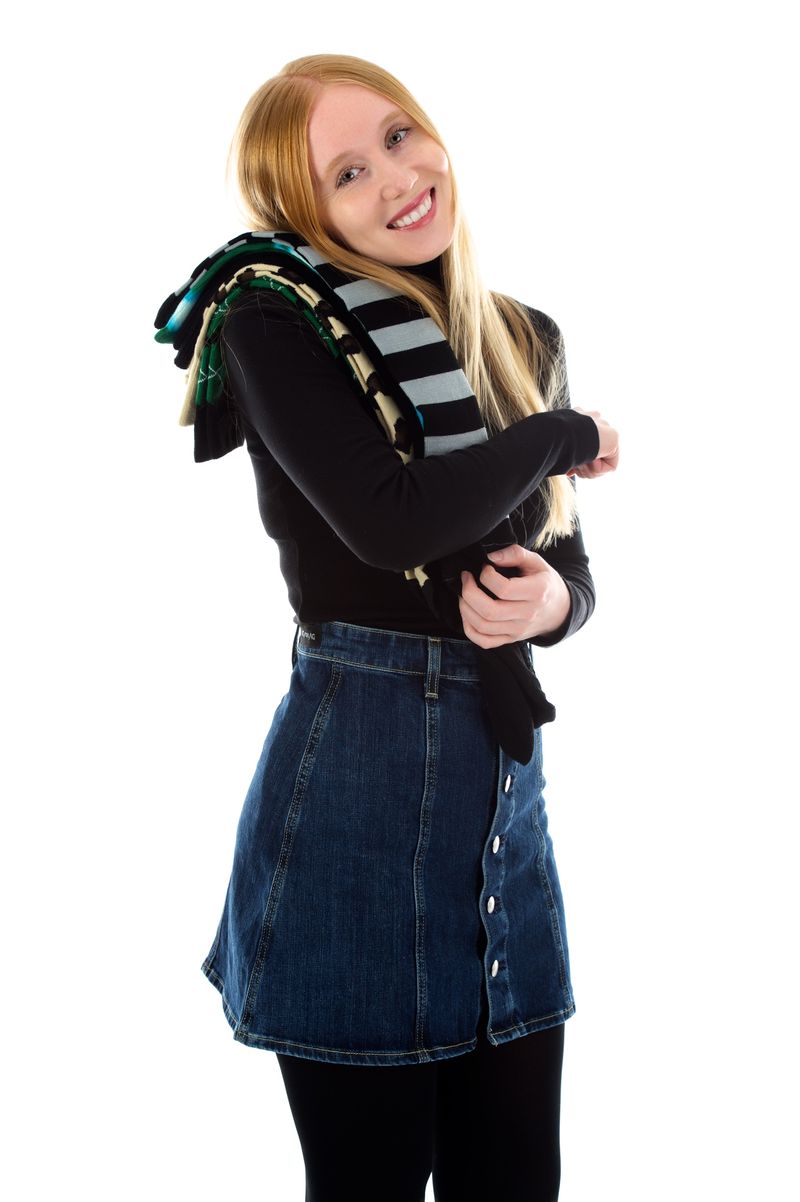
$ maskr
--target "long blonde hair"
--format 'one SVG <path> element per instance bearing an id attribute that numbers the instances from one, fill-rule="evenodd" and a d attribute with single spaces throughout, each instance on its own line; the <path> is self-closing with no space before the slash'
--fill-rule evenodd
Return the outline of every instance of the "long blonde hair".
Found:
<path id="1" fill-rule="evenodd" d="M 233 161 L 246 220 L 252 230 L 292 230 L 304 237 L 342 271 L 378 281 L 413 298 L 442 329 L 472 387 L 488 431 L 499 430 L 528 415 L 549 409 L 562 402 L 565 381 L 563 347 L 546 344 L 537 334 L 523 306 L 514 299 L 485 289 L 480 281 L 472 239 L 462 212 L 455 179 L 451 173 L 454 214 L 454 237 L 442 257 L 444 295 L 428 280 L 359 254 L 334 241 L 322 225 L 315 194 L 307 140 L 308 121 L 321 86 L 339 83 L 358 84 L 393 102 L 446 151 L 440 135 L 414 98 L 394 76 L 376 65 L 356 57 L 341 55 L 312 55 L 293 60 L 255 92 L 244 109 L 229 150 L 228 171 Z M 534 544 L 541 549 L 575 527 L 575 493 L 567 477 L 549 477 L 543 485 L 548 517 Z"/>

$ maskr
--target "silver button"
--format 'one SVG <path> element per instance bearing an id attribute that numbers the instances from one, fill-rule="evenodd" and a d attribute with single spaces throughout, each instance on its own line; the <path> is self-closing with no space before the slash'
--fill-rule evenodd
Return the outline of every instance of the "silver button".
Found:
<path id="1" fill-rule="evenodd" d="M 507 775 L 503 787 L 503 792 L 508 793 L 511 787 L 512 781 L 513 779 L 511 775 Z"/>
<path id="2" fill-rule="evenodd" d="M 496 835 L 493 841 L 492 848 L 493 853 L 497 853 L 500 846 L 500 837 Z"/>
<path id="3" fill-rule="evenodd" d="M 498 960 L 494 960 L 491 967 L 491 976 L 494 977 L 496 976 L 499 969 L 499 964 Z"/>
<path id="4" fill-rule="evenodd" d="M 495 905 L 495 898 L 492 896 L 490 896 L 487 901 L 487 910 L 490 914 L 494 911 Z"/>

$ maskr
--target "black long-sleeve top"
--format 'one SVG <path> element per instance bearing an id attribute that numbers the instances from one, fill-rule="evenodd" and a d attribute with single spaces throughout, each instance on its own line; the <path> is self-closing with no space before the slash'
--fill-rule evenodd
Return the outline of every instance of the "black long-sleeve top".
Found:
<path id="1" fill-rule="evenodd" d="M 567 407 L 527 417 L 473 446 L 403 464 L 378 421 L 359 398 L 343 364 L 329 355 L 311 326 L 289 303 L 273 293 L 257 292 L 234 307 L 224 323 L 221 344 L 233 396 L 255 472 L 259 510 L 267 534 L 276 541 L 291 606 L 298 620 L 307 622 L 335 620 L 381 628 L 449 637 L 467 637 L 439 624 L 416 586 L 402 572 L 478 541 L 509 514 L 517 541 L 530 549 L 545 517 L 538 486 L 547 478 L 595 458 L 600 444 L 594 420 Z M 539 553 L 563 576 L 571 597 L 571 611 L 560 629 L 530 641 L 537 645 L 551 645 L 583 626 L 594 606 L 594 588 L 580 531 Z M 544 314 L 528 310 L 540 336 L 551 341 L 560 337 L 556 324 Z M 411 269 L 441 283 L 439 259 Z"/>

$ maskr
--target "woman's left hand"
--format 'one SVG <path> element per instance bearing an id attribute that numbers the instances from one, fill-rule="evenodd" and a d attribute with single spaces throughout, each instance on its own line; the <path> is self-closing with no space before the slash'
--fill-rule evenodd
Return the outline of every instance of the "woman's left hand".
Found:
<path id="1" fill-rule="evenodd" d="M 504 567 L 512 566 L 520 569 L 521 575 L 508 578 L 487 564 L 481 569 L 480 582 L 499 599 L 494 599 L 481 590 L 472 573 L 461 572 L 462 589 L 459 607 L 465 633 L 469 639 L 481 647 L 490 648 L 543 635 L 559 628 L 567 618 L 571 604 L 570 594 L 562 577 L 539 554 L 527 550 L 517 543 L 490 554 L 490 559 Z"/>

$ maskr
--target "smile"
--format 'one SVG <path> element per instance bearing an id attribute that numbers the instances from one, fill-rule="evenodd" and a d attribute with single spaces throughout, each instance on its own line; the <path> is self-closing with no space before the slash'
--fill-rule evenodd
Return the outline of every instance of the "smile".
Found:
<path id="1" fill-rule="evenodd" d="M 387 228 L 396 230 L 405 229 L 413 226 L 417 226 L 421 223 L 428 224 L 432 217 L 435 201 L 433 188 L 431 188 L 424 199 L 417 207 L 394 222 L 390 223 Z"/>

